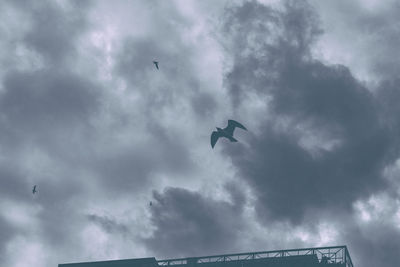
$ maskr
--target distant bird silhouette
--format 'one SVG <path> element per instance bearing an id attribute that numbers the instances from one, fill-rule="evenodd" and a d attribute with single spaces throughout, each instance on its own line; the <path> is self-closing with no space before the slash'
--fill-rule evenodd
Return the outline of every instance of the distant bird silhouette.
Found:
<path id="1" fill-rule="evenodd" d="M 243 125 L 236 121 L 232 120 L 228 120 L 228 125 L 226 128 L 222 129 L 218 127 L 216 127 L 217 131 L 213 131 L 211 135 L 211 145 L 213 149 L 215 145 L 219 138 L 222 137 L 228 138 L 231 142 L 237 142 L 237 141 L 233 136 L 234 131 L 236 127 L 246 130 L 247 130 Z"/>
<path id="2" fill-rule="evenodd" d="M 158 62 L 157 61 L 153 61 L 153 63 L 156 67 L 158 71 L 159 69 Z"/>
<path id="3" fill-rule="evenodd" d="M 34 185 L 32 192 L 34 194 L 37 192 L 36 187 L 38 186 Z"/>
<path id="4" fill-rule="evenodd" d="M 150 204 L 151 207 L 152 205 L 152 201 L 151 200 L 149 204 Z"/>

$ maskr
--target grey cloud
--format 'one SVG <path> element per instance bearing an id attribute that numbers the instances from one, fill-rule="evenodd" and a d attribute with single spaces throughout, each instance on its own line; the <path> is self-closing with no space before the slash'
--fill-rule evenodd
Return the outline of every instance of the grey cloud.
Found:
<path id="1" fill-rule="evenodd" d="M 88 26 L 85 16 L 89 6 L 90 1 L 72 1 L 68 4 L 73 8 L 59 8 L 54 2 L 48 1 L 50 2 L 24 6 L 24 8 L 29 8 L 29 14 L 32 18 L 33 23 L 31 31 L 25 36 L 24 42 L 30 47 L 36 50 L 47 59 L 51 63 L 59 63 L 69 55 L 70 56 L 76 55 L 74 49 L 74 43 L 80 35 Z"/>
<path id="2" fill-rule="evenodd" d="M 184 99 L 191 101 L 192 105 L 190 105 L 196 116 L 203 116 L 217 109 L 216 102 L 209 93 L 204 92 L 202 88 L 203 83 L 197 76 L 192 60 L 195 49 L 182 38 L 181 33 L 187 26 L 188 21 L 183 18 L 181 14 L 169 6 L 165 11 L 160 9 L 165 6 L 161 4 L 153 8 L 155 13 L 161 12 L 164 14 L 154 18 L 154 23 L 159 26 L 156 32 L 148 36 L 136 38 L 130 37 L 124 38 L 115 54 L 116 61 L 113 73 L 117 76 L 122 77 L 127 83 L 128 92 L 134 92 L 140 94 L 144 110 L 143 112 L 158 119 L 156 116 L 163 111 L 163 108 L 178 105 Z M 158 61 L 160 69 L 156 69 L 152 62 L 154 60 Z"/>
<path id="3" fill-rule="evenodd" d="M 103 228 L 106 232 L 110 234 L 117 233 L 124 235 L 125 235 L 129 234 L 130 230 L 129 229 L 126 225 L 119 223 L 114 219 L 116 218 L 111 218 L 107 216 L 101 216 L 94 214 L 90 214 L 88 215 L 87 216 L 88 220 L 98 225 Z"/>
<path id="4" fill-rule="evenodd" d="M 197 168 L 192 161 L 189 152 L 186 148 L 186 143 L 181 137 L 181 132 L 161 126 L 159 119 L 153 118 L 148 113 L 149 117 L 136 118 L 126 124 L 132 124 L 136 126 L 135 120 L 139 120 L 136 125 L 144 125 L 132 128 L 132 135 L 136 131 L 141 134 L 145 134 L 147 140 L 140 143 L 136 142 L 127 145 L 122 149 L 115 151 L 113 146 L 104 149 L 104 153 L 96 154 L 92 157 L 86 160 L 82 167 L 90 167 L 97 175 L 98 179 L 107 189 L 105 194 L 119 194 L 122 192 L 138 192 L 153 184 L 152 175 L 159 173 L 172 176 L 177 175 L 188 175 Z M 105 137 L 108 142 L 113 143 L 112 137 Z M 98 141 L 96 139 L 92 145 L 96 145 Z M 122 126 L 121 131 L 125 131 Z"/>
<path id="5" fill-rule="evenodd" d="M 54 71 L 50 69 L 32 73 L 14 72 L 9 72 L 4 81 L 5 93 L 3 93 L 1 99 L 2 103 L 1 107 L 3 114 L 10 116 L 8 120 L 31 126 L 38 121 L 46 121 L 46 116 L 50 122 L 55 124 L 62 123 L 68 123 L 71 121 L 81 121 L 90 115 L 98 105 L 98 95 L 101 91 L 93 84 L 88 80 L 70 73 Z"/>
<path id="6" fill-rule="evenodd" d="M 35 218 L 40 232 L 27 237 L 27 241 L 50 248 L 48 266 L 80 258 L 89 258 L 90 249 L 81 243 L 83 231 L 94 222 L 112 238 L 141 230 L 142 224 L 126 224 L 118 217 L 82 212 L 82 208 L 98 208 L 96 201 L 113 205 L 116 196 L 118 200 L 129 199 L 122 210 L 131 209 L 131 201 L 146 194 L 157 180 L 152 178 L 162 174 L 164 183 L 174 182 L 176 176 L 190 179 L 201 176 L 203 170 L 192 161 L 191 136 L 184 136 L 190 126 L 170 123 L 183 114 L 171 112 L 177 107 L 189 112 L 183 119 L 198 119 L 200 124 L 215 112 L 224 112 L 210 93 L 217 88 L 203 88 L 206 82 L 199 80 L 193 60 L 198 56 L 185 31 L 193 25 L 172 5 L 157 1 L 133 4 L 126 9 L 134 15 L 151 10 L 152 20 L 146 33 L 136 35 L 118 27 L 118 44 L 113 43 L 111 81 L 101 83 L 87 73 L 81 73 L 75 62 L 80 38 L 90 30 L 92 22 L 87 20 L 92 2 L 66 2 L 66 8 L 53 3 L 13 3 L 26 13 L 31 26 L 26 36 L 17 41 L 44 57 L 44 66 L 35 71 L 21 70 L 5 66 L 0 97 L 0 146 L 2 155 L 0 167 L 0 197 L 20 201 L 41 207 Z M 235 177 L 250 185 L 259 221 L 250 224 L 266 231 L 274 241 L 266 240 L 252 229 L 244 228 L 249 225 L 243 213 L 249 204 L 241 187 L 228 183 L 229 202 L 215 200 L 201 193 L 172 187 L 153 194 L 153 205 L 149 207 L 154 235 L 140 243 L 142 250 L 159 258 L 212 254 L 245 250 L 250 247 L 241 243 L 243 236 L 254 250 L 268 246 L 272 249 L 285 248 L 276 246 L 302 245 L 303 241 L 287 233 L 286 220 L 312 233 L 328 212 L 339 221 L 351 215 L 353 201 L 388 188 L 381 176 L 383 168 L 398 156 L 400 126 L 397 118 L 398 81 L 394 79 L 381 84 L 379 92 L 370 93 L 345 66 L 324 64 L 311 57 L 310 49 L 322 33 L 318 16 L 305 1 L 285 1 L 282 10 L 276 10 L 253 1 L 247 1 L 242 4 L 230 6 L 222 18 L 221 38 L 228 57 L 233 56 L 233 68 L 224 75 L 224 85 L 228 90 L 239 121 L 246 125 L 251 120 L 259 122 L 261 134 L 255 134 L 250 128 L 235 145 L 221 143 L 222 151 L 238 170 Z M 378 229 L 373 226 L 361 229 L 349 222 L 341 240 L 351 245 L 350 252 L 364 258 L 364 251 L 377 250 L 372 263 L 378 263 L 384 252 L 376 248 L 399 247 L 395 240 L 383 242 L 390 237 L 397 237 L 396 228 Z M 299 143 L 303 133 L 298 128 L 323 135 L 325 141 L 338 140 L 338 144 L 315 155 Z M 269 99 L 267 113 L 249 119 L 241 112 L 249 95 Z M 0 219 L 0 252 L 19 231 Z M 26 165 L 37 163 L 29 153 L 35 148 L 49 160 L 32 173 Z M 105 85 L 120 79 L 127 84 L 126 90 L 115 91 Z M 30 182 L 39 178 L 39 193 L 33 201 Z M 379 19 L 368 27 L 378 32 L 385 23 Z M 375 240 L 365 234 L 364 230 L 378 234 Z M 152 60 L 160 61 L 160 70 L 155 69 Z M 287 120 L 285 131 L 278 127 Z M 90 60 L 95 53 L 79 60 Z M 389 264 L 395 264 L 390 255 Z M 192 181 L 197 185 L 203 181 Z"/>
<path id="7" fill-rule="evenodd" d="M 128 80 L 134 82 L 132 90 L 140 90 L 152 76 L 159 75 L 153 63 L 153 59 L 159 62 L 159 66 L 162 70 L 167 69 L 165 57 L 160 57 L 163 53 L 161 44 L 158 44 L 156 39 L 146 40 L 140 40 L 126 39 L 123 44 L 117 56 L 118 59 L 116 69 L 117 72 Z"/>
<path id="8" fill-rule="evenodd" d="M 125 149 L 125 151 L 111 157 L 105 156 L 97 157 L 89 163 L 101 178 L 101 182 L 106 186 L 108 193 L 114 192 L 118 194 L 121 190 L 124 191 L 138 192 L 151 184 L 151 175 L 158 172 L 171 175 L 182 173 L 183 174 L 187 173 L 194 167 L 186 150 L 184 150 L 179 140 L 172 140 L 168 137 L 163 137 L 166 139 L 160 139 L 156 136 L 152 136 L 154 143 L 149 143 L 145 146 L 138 146 Z"/>
<path id="9" fill-rule="evenodd" d="M 216 110 L 217 106 L 216 102 L 211 94 L 199 91 L 192 98 L 192 105 L 193 109 L 197 115 L 202 116 L 212 116 L 214 111 Z"/>
<path id="10" fill-rule="evenodd" d="M 81 176 L 79 160 L 85 157 L 77 153 L 85 144 L 85 129 L 90 129 L 90 120 L 100 108 L 100 88 L 87 79 L 64 71 L 60 72 L 49 69 L 45 69 L 34 72 L 26 72 L 10 71 L 5 77 L 3 84 L 4 88 L 0 100 L 2 119 L 0 126 L 3 130 L 2 143 L 2 152 L 6 154 L 8 158 L 2 163 L 1 171 L 1 191 L 5 191 L 1 197 L 38 205 L 44 209 L 31 220 L 38 219 L 40 223 L 40 229 L 46 229 L 40 239 L 44 246 L 50 244 L 55 249 L 64 249 L 67 244 L 72 245 L 77 242 L 75 235 L 82 223 L 77 219 L 76 207 L 66 204 L 72 199 L 81 197 L 87 187 L 78 181 Z M 25 159 L 35 160 L 33 156 L 28 154 L 37 149 L 50 158 L 51 165 L 36 166 L 37 170 L 32 173 L 25 168 Z M 35 198 L 31 197 L 32 183 L 38 184 L 38 192 Z M 78 132 L 82 143 L 78 149 L 74 140 Z M 15 230 L 14 235 L 19 234 Z"/>
<path id="11" fill-rule="evenodd" d="M 322 19 L 325 27 L 329 29 L 325 41 L 329 43 L 333 47 L 327 49 L 336 49 L 345 53 L 351 50 L 351 56 L 348 63 L 356 72 L 360 69 L 367 72 L 362 74 L 375 77 L 385 80 L 397 77 L 398 69 L 398 60 L 393 55 L 397 53 L 400 41 L 399 34 L 399 23 L 397 19 L 399 12 L 400 6 L 397 1 L 373 2 L 364 3 L 363 1 L 345 1 L 325 2 L 310 0 L 321 14 Z"/>
<path id="12" fill-rule="evenodd" d="M 184 55 L 190 53 L 190 50 L 182 44 L 178 36 L 173 32 L 171 37 L 177 47 L 173 47 L 168 49 L 162 46 L 162 41 L 152 37 L 145 39 L 133 40 L 129 38 L 124 41 L 119 52 L 116 54 L 117 62 L 115 68 L 115 73 L 121 76 L 128 81 L 128 90 L 139 93 L 144 102 L 145 112 L 151 115 L 159 113 L 165 106 L 174 105 L 177 100 L 187 97 L 192 91 L 191 87 L 185 88 L 187 81 L 193 79 L 193 73 Z M 158 60 L 160 70 L 157 70 L 152 62 L 154 60 Z M 172 81 L 170 77 L 174 77 Z"/>
<path id="13" fill-rule="evenodd" d="M 230 30 L 228 31 L 238 43 L 231 48 L 235 58 L 235 63 L 231 72 L 226 75 L 226 86 L 230 90 L 233 101 L 239 103 L 249 90 L 261 96 L 265 95 L 273 97 L 268 110 L 275 116 L 275 120 L 259 118 L 263 133 L 259 137 L 249 133 L 249 146 L 225 146 L 224 151 L 231 157 L 241 176 L 252 185 L 257 197 L 256 209 L 259 219 L 265 223 L 288 220 L 295 224 L 310 226 L 310 220 L 318 220 L 325 212 L 334 213 L 345 229 L 338 241 L 349 245 L 355 264 L 365 266 L 375 266 L 384 263 L 390 266 L 397 266 L 397 255 L 393 254 L 398 246 L 398 230 L 392 226 L 386 227 L 374 224 L 364 226 L 347 219 L 353 211 L 352 206 L 354 201 L 389 188 L 388 184 L 382 177 L 382 170 L 398 157 L 398 122 L 396 118 L 398 93 L 397 82 L 393 80 L 383 82 L 376 93 L 370 93 L 360 82 L 356 80 L 345 66 L 328 66 L 312 58 L 309 50 L 314 40 L 319 35 L 318 31 L 306 30 L 314 24 L 307 25 L 308 17 L 300 12 L 294 12 L 303 18 L 296 27 L 298 35 L 288 34 L 293 31 L 286 28 L 291 24 L 278 24 L 280 20 L 275 18 L 267 20 L 283 30 L 282 36 L 275 36 L 276 42 L 266 41 L 247 54 L 243 53 L 245 47 L 255 47 L 247 43 L 250 36 L 256 35 L 261 39 L 266 36 L 274 36 L 267 28 L 261 29 L 254 27 L 236 30 L 244 25 L 248 25 L 259 17 L 257 13 L 264 9 L 265 18 L 271 18 L 271 10 L 259 6 L 253 2 L 253 8 L 243 6 L 234 11 L 227 18 L 238 18 L 235 12 L 241 9 L 253 10 L 240 20 L 228 19 L 226 22 Z M 327 138 L 340 138 L 341 145 L 316 157 L 300 145 L 296 127 L 304 123 L 310 125 L 312 131 L 323 131 L 329 133 Z M 291 124 L 286 131 L 279 131 L 273 126 L 286 118 L 290 118 Z M 307 32 L 313 32 L 314 37 L 303 39 Z M 265 69 L 264 74 L 256 74 L 259 69 Z M 298 44 L 305 44 L 299 50 Z"/>
<path id="14" fill-rule="evenodd" d="M 3 163 L 0 166 L 0 194 L 5 197 L 6 196 L 10 199 L 20 199 L 29 200 L 31 196 L 30 194 L 32 189 L 33 185 L 26 184 L 25 180 L 22 173 L 17 170 L 15 170 L 16 166 L 11 164 L 8 165 Z"/>
<path id="15" fill-rule="evenodd" d="M 20 70 L 17 65 L 2 66 L 5 70 L 1 78 L 0 111 L 1 115 L 0 126 L 2 134 L 0 138 L 1 150 L 0 185 L 1 199 L 10 199 L 38 209 L 37 213 L 32 214 L 32 218 L 26 217 L 32 223 L 37 221 L 38 225 L 23 229 L 23 239 L 28 243 L 65 251 L 65 255 L 72 255 L 79 244 L 76 234 L 82 226 L 76 211 L 76 206 L 71 205 L 71 200 L 81 197 L 85 186 L 76 182 L 79 177 L 79 167 L 73 164 L 79 160 L 75 140 L 76 136 L 83 137 L 86 130 L 91 128 L 90 121 L 99 111 L 103 88 L 86 75 L 81 75 L 68 65 L 74 61 L 76 41 L 86 28 L 86 14 L 89 2 L 70 2 L 63 7 L 54 2 L 38 3 L 10 1 L 10 4 L 26 15 L 26 21 L 20 24 L 31 24 L 26 35 L 15 41 L 22 46 L 35 51 L 45 59 L 43 65 L 35 70 Z M 48 162 L 44 163 L 31 171 L 26 165 L 42 162 L 29 152 L 39 151 L 48 158 Z M 11 229 L 1 223 L 0 232 L 10 232 L 13 238 L 21 235 L 20 229 Z M 46 265 L 54 267 L 56 258 L 48 252 Z M 31 192 L 33 183 L 38 184 L 38 193 L 33 197 Z M 1 246 L 5 246 L 11 238 L 1 238 Z M 5 26 L 14 18 L 8 17 L 4 20 Z M 81 146 L 85 145 L 85 138 L 81 138 Z M 11 52 L 9 57 L 15 56 Z"/>
<path id="16" fill-rule="evenodd" d="M 220 253 L 235 248 L 239 231 L 243 226 L 242 210 L 243 206 L 243 198 L 232 185 L 227 188 L 233 195 L 233 203 L 212 200 L 205 197 L 199 193 L 180 188 L 168 188 L 162 193 L 154 192 L 154 202 L 151 208 L 152 216 L 152 222 L 156 228 L 153 236 L 144 242 L 161 257 L 197 256 Z"/>
<path id="17" fill-rule="evenodd" d="M 3 118 L 0 125 L 4 132 L 4 141 L 7 141 L 7 146 L 23 147 L 24 143 L 28 143 L 34 141 L 36 145 L 40 144 L 49 150 L 54 152 L 60 147 L 62 150 L 69 149 L 73 146 L 72 136 L 78 131 L 90 128 L 90 119 L 93 118 L 100 109 L 100 99 L 102 94 L 102 90 L 101 86 L 94 84 L 85 78 L 66 72 L 59 72 L 55 70 L 47 69 L 35 72 L 10 72 L 5 77 L 3 86 L 5 90 L 1 96 L 0 101 L 0 110 Z M 60 143 L 60 138 L 64 140 Z"/>
<path id="18" fill-rule="evenodd" d="M 398 252 L 400 248 L 400 232 L 396 226 L 385 223 L 377 223 L 376 221 L 373 223 L 363 222 L 359 224 L 343 219 L 348 223 L 344 224 L 340 239 L 345 240 L 349 247 L 354 265 L 370 267 L 382 265 L 390 267 L 398 266 Z"/>
<path id="19" fill-rule="evenodd" d="M 1 258 L 5 257 L 6 253 L 6 245 L 10 239 L 11 240 L 13 238 L 15 231 L 14 227 L 8 222 L 2 218 L 0 216 L 0 230 L 1 228 L 0 235 L 0 258 Z"/>
<path id="20" fill-rule="evenodd" d="M 398 103 L 400 99 L 400 93 L 399 89 L 400 81 L 399 79 L 389 79 L 391 80 L 386 80 L 381 83 L 375 95 L 381 108 L 381 116 L 380 118 L 383 124 L 387 126 L 387 128 L 393 131 L 392 135 L 397 138 L 398 132 L 400 129 L 400 121 L 396 115 L 399 114 L 400 110 Z"/>
<path id="21" fill-rule="evenodd" d="M 228 53 L 232 54 L 234 62 L 234 66 L 225 76 L 224 84 L 229 88 L 234 104 L 238 104 L 240 98 L 246 96 L 247 88 L 251 90 L 264 91 L 271 87 L 276 86 L 276 76 L 280 75 L 280 69 L 305 58 L 310 58 L 309 47 L 316 39 L 322 31 L 318 25 L 318 18 L 313 12 L 312 8 L 305 2 L 285 1 L 285 11 L 279 11 L 253 1 L 247 1 L 239 7 L 233 7 L 227 10 L 225 15 L 222 20 L 223 40 L 223 44 L 227 40 L 229 44 L 227 45 Z M 246 87 L 241 87 L 241 85 L 246 85 Z"/>
<path id="22" fill-rule="evenodd" d="M 14 66 L 9 66 L 3 77 L 3 90 L 0 97 L 2 118 L 0 125 L 4 134 L 2 138 L 6 144 L 18 147 L 23 146 L 24 142 L 33 140 L 46 146 L 59 146 L 60 142 L 53 140 L 62 135 L 71 132 L 88 123 L 89 118 L 99 106 L 98 100 L 101 93 L 101 88 L 86 77 L 75 73 L 69 69 L 76 55 L 75 46 L 78 38 L 87 28 L 87 21 L 85 17 L 90 1 L 72 1 L 67 4 L 53 3 L 33 3 L 21 1 L 10 1 L 10 4 L 26 15 L 26 20 L 23 24 L 31 24 L 25 36 L 17 41 L 19 45 L 25 46 L 38 52 L 45 58 L 44 65 L 37 70 L 16 70 Z M 69 63 L 63 60 L 69 58 Z"/>
<path id="23" fill-rule="evenodd" d="M 306 5 L 289 1 L 283 14 L 276 11 L 274 19 L 266 19 L 262 24 L 273 23 L 281 34 L 275 35 L 275 41 L 258 44 L 251 53 L 245 54 L 242 50 L 250 36 L 261 39 L 272 34 L 267 27 L 243 27 L 263 17 L 270 18 L 272 10 L 253 1 L 230 11 L 225 21 L 232 39 L 245 40 L 233 47 L 235 62 L 233 69 L 226 77 L 226 84 L 234 100 L 246 97 L 246 93 L 238 93 L 250 91 L 260 95 L 267 95 L 272 97 L 269 109 L 277 118 L 275 123 L 284 117 L 290 117 L 292 125 L 286 132 L 277 132 L 273 127 L 274 121 L 264 120 L 262 116 L 256 119 L 260 121 L 262 132 L 260 136 L 250 135 L 248 150 L 241 146 L 228 146 L 225 151 L 232 158 L 242 177 L 250 182 L 257 193 L 258 199 L 257 208 L 259 216 L 264 220 L 289 220 L 296 223 L 302 222 L 304 211 L 312 207 L 350 210 L 352 202 L 359 197 L 385 187 L 385 183 L 381 178 L 381 170 L 388 162 L 387 156 L 390 151 L 391 139 L 385 128 L 381 125 L 376 100 L 351 74 L 345 66 L 327 66 L 310 57 L 309 48 L 318 33 L 318 26 L 314 25 L 317 19 L 312 19 L 312 9 Z M 314 132 L 323 129 L 334 137 L 339 138 L 341 143 L 338 147 L 326 152 L 322 156 L 315 158 L 299 144 L 299 138 L 295 130 L 296 125 L 308 122 Z M 265 70 L 266 75 L 256 76 L 257 69 Z M 235 30 L 242 27 L 239 32 Z"/>
<path id="24" fill-rule="evenodd" d="M 107 189 L 107 194 L 114 193 L 119 194 L 120 192 L 125 190 L 134 192 L 138 191 L 148 185 L 150 181 L 148 177 L 153 168 L 157 163 L 156 161 L 152 161 L 150 157 L 143 148 L 139 151 L 137 148 L 130 151 L 125 151 L 111 157 L 104 156 L 102 157 L 97 157 L 93 162 L 93 168 L 101 178 L 100 180 Z"/>
<path id="25" fill-rule="evenodd" d="M 182 38 L 181 32 L 186 26 L 187 21 L 174 7 L 169 5 L 164 9 L 164 4 L 160 3 L 156 5 L 152 3 L 151 7 L 154 15 L 153 25 L 157 25 L 156 30 L 143 37 L 127 37 L 122 39 L 114 54 L 116 60 L 112 74 L 126 81 L 126 96 L 134 95 L 141 99 L 135 105 L 135 112 L 130 120 L 133 124 L 142 125 L 147 136 L 151 139 L 146 145 L 129 148 L 119 156 L 110 160 L 108 164 L 100 166 L 102 173 L 118 173 L 123 180 L 128 178 L 146 181 L 150 173 L 162 172 L 172 176 L 178 173 L 186 174 L 194 170 L 195 166 L 192 162 L 187 146 L 186 140 L 178 129 L 166 127 L 163 120 L 165 111 L 173 110 L 175 106 L 180 107 L 185 100 L 197 103 L 189 106 L 195 111 L 202 111 L 206 113 L 216 109 L 215 102 L 207 93 L 201 93 L 201 83 L 198 79 L 190 61 L 193 50 Z M 156 69 L 151 61 L 158 60 L 160 69 Z M 141 182 L 135 182 L 135 186 L 140 186 Z M 120 179 L 116 177 L 116 185 Z"/>
<path id="26" fill-rule="evenodd" d="M 33 23 L 29 33 L 19 41 L 42 55 L 45 59 L 43 68 L 33 71 L 18 71 L 10 68 L 5 72 L 0 100 L 1 121 L 0 126 L 5 134 L 1 135 L 2 147 L 11 152 L 15 165 L 11 171 L 2 170 L 2 175 L 7 175 L 7 179 L 1 179 L 2 189 L 11 191 L 2 197 L 13 197 L 38 204 L 43 210 L 36 215 L 43 234 L 38 241 L 45 247 L 51 247 L 52 251 L 65 251 L 62 256 L 58 255 L 50 258 L 47 263 L 54 265 L 64 258 L 68 261 L 78 258 L 89 258 L 77 252 L 87 244 L 80 244 L 80 234 L 89 223 L 81 215 L 80 201 L 86 203 L 88 198 L 97 199 L 120 197 L 132 198 L 132 193 L 144 191 L 151 183 L 150 175 L 159 172 L 165 175 L 186 174 L 193 170 L 193 165 L 180 133 L 173 129 L 165 129 L 158 117 L 163 108 L 173 104 L 175 100 L 181 97 L 180 87 L 187 81 L 185 76 L 178 77 L 181 86 L 174 87 L 175 80 L 169 81 L 167 88 L 147 88 L 144 79 L 150 79 L 153 74 L 163 77 L 162 71 L 173 76 L 182 73 L 191 65 L 176 51 L 172 56 L 155 38 L 149 42 L 129 39 L 122 48 L 120 56 L 116 55 L 117 65 L 114 73 L 127 80 L 129 90 L 143 90 L 141 96 L 143 106 L 137 107 L 135 112 L 138 116 L 130 114 L 131 110 L 120 108 L 118 102 L 116 106 L 104 86 L 86 73 L 80 73 L 75 63 L 78 40 L 90 25 L 87 19 L 88 6 L 80 8 L 74 4 L 66 9 L 56 5 L 44 6 L 38 4 L 33 7 L 27 6 L 20 6 L 31 18 Z M 25 165 L 21 155 L 30 158 L 27 147 L 32 147 L 41 151 L 50 159 L 43 171 L 37 170 L 33 176 L 24 168 L 20 174 L 14 170 Z M 116 223 L 111 219 L 91 214 L 87 219 L 98 224 L 111 235 L 128 230 L 128 226 Z M 115 134 L 119 129 L 124 133 L 131 128 L 133 137 L 137 133 L 146 135 L 146 142 L 142 144 L 134 142 L 123 147 L 118 144 L 113 145 Z M 28 175 L 33 180 L 38 179 L 39 192 L 35 200 L 28 199 L 31 195 Z M 111 112 L 111 126 L 102 127 L 103 114 Z M 154 72 L 153 58 L 160 61 L 160 72 Z M 179 52 L 183 54 L 187 52 L 182 48 Z M 171 64 L 177 59 L 180 64 Z M 191 96 L 191 91 L 187 91 L 187 96 Z M 9 242 L 8 237 L 1 241 Z M 162 97 L 156 96 L 164 91 Z M 96 132 L 100 128 L 104 132 Z M 18 234 L 15 230 L 12 235 Z M 6 226 L 0 225 L 5 230 Z"/>

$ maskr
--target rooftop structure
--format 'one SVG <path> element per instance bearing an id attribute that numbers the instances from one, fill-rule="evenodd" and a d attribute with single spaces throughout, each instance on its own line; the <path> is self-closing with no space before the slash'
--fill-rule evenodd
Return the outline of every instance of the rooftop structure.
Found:
<path id="1" fill-rule="evenodd" d="M 195 257 L 159 260 L 152 258 L 135 259 L 107 261 L 65 264 L 59 264 L 59 267 L 160 267 L 164 266 L 179 267 L 270 267 L 354 267 L 350 255 L 346 246 L 335 246 L 331 247 L 307 248 L 297 249 L 279 250 L 244 253 L 216 255 L 212 256 Z"/>

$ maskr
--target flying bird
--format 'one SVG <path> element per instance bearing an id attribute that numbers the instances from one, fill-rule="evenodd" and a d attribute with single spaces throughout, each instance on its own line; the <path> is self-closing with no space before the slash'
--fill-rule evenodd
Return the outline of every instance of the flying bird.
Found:
<path id="1" fill-rule="evenodd" d="M 220 137 L 224 137 L 228 139 L 232 142 L 237 142 L 237 141 L 233 136 L 234 131 L 236 127 L 246 130 L 247 130 L 242 124 L 234 120 L 228 120 L 228 125 L 226 128 L 222 129 L 218 127 L 216 127 L 217 131 L 213 131 L 211 135 L 211 144 L 212 148 L 213 148 Z"/>
<path id="2" fill-rule="evenodd" d="M 152 201 L 151 200 L 149 204 L 150 204 L 151 207 L 152 205 Z"/>
<path id="3" fill-rule="evenodd" d="M 157 61 L 153 61 L 153 63 L 156 67 L 158 71 L 159 70 L 158 63 Z"/>
<path id="4" fill-rule="evenodd" d="M 37 192 L 36 187 L 38 186 L 34 185 L 32 192 L 34 194 Z"/>

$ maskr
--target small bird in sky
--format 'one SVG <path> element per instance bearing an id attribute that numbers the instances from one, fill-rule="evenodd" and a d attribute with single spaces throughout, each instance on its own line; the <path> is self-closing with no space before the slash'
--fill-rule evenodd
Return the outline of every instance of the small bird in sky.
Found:
<path id="1" fill-rule="evenodd" d="M 151 207 L 152 205 L 152 201 L 151 200 L 149 204 L 150 204 Z"/>
<path id="2" fill-rule="evenodd" d="M 158 61 L 153 61 L 153 63 L 156 67 L 158 71 L 159 70 Z"/>
<path id="3" fill-rule="evenodd" d="M 211 135 L 211 145 L 213 149 L 215 145 L 219 138 L 222 137 L 228 138 L 231 142 L 237 142 L 237 141 L 233 136 L 234 131 L 236 127 L 246 130 L 247 130 L 242 124 L 234 120 L 228 120 L 228 125 L 226 128 L 222 129 L 218 127 L 216 127 L 217 131 L 213 131 Z"/>
<path id="4" fill-rule="evenodd" d="M 34 194 L 37 193 L 36 187 L 37 187 L 35 184 L 32 190 L 33 195 Z"/>

